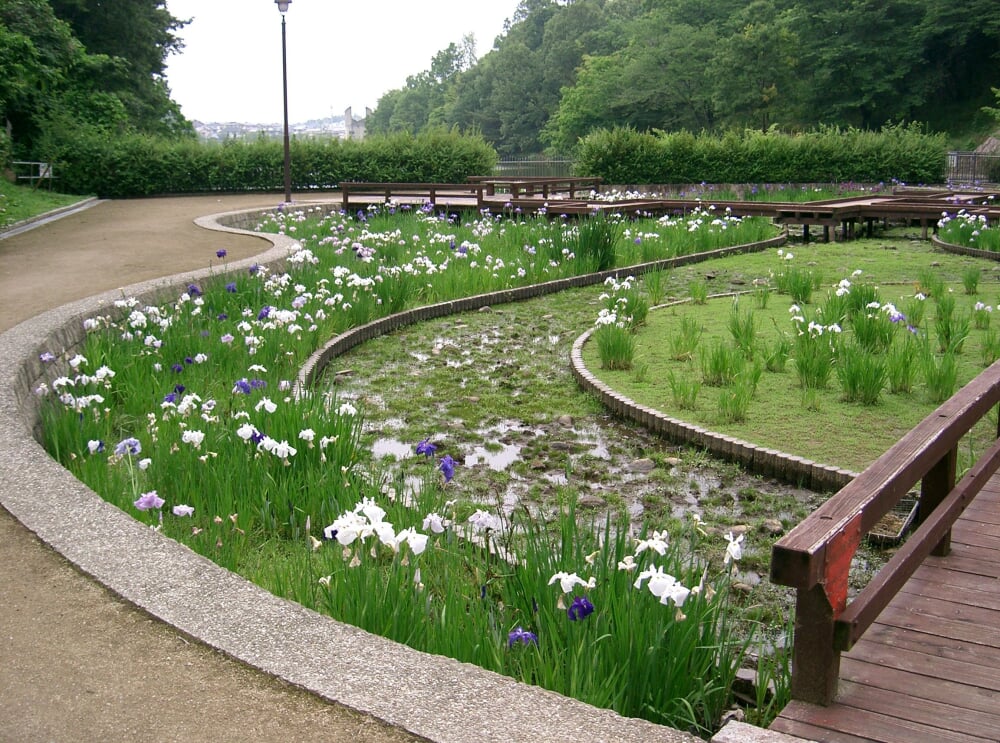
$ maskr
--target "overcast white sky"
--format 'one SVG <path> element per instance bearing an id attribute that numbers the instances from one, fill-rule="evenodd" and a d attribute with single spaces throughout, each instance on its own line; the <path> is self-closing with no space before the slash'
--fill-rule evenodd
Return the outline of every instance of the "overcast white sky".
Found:
<path id="1" fill-rule="evenodd" d="M 291 123 L 340 114 L 349 106 L 362 117 L 366 106 L 374 108 L 383 92 L 404 86 L 406 77 L 429 69 L 432 56 L 453 42 L 458 44 L 466 33 L 474 33 L 480 58 L 491 48 L 495 37 L 503 33 L 504 20 L 513 16 L 519 0 L 292 0 L 286 18 L 288 58 L 289 116 Z M 175 18 L 194 20 L 180 32 L 186 46 L 181 54 L 168 57 L 167 78 L 172 96 L 188 120 L 274 123 L 282 120 L 281 17 L 274 0 L 166 0 L 167 9 Z"/>

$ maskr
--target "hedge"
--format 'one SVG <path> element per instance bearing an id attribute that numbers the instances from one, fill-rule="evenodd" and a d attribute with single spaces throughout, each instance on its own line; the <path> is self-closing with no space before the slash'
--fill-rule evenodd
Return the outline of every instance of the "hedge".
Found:
<path id="1" fill-rule="evenodd" d="M 822 128 L 816 131 L 792 135 L 768 131 L 731 132 L 721 136 L 683 132 L 640 132 L 627 127 L 597 130 L 581 140 L 577 155 L 576 170 L 580 176 L 600 176 L 607 184 L 767 183 L 900 182 L 914 184 L 943 183 L 946 170 L 947 146 L 944 134 L 926 134 L 919 125 L 895 125 L 876 132 L 853 129 Z"/>
<path id="2" fill-rule="evenodd" d="M 283 190 L 283 142 L 263 137 L 255 141 L 229 140 L 223 143 L 205 143 L 192 140 L 171 140 L 143 135 L 128 135 L 119 137 L 85 136 L 61 143 L 54 157 L 60 190 L 81 194 L 96 194 L 103 198 L 131 198 L 155 195 L 215 192 L 278 191 Z M 497 160 L 496 151 L 480 137 L 439 130 L 418 135 L 400 134 L 374 136 L 361 140 L 319 139 L 293 139 L 290 144 L 292 189 L 297 192 L 334 189 L 340 181 L 378 181 L 463 183 L 469 175 L 491 174 Z"/>

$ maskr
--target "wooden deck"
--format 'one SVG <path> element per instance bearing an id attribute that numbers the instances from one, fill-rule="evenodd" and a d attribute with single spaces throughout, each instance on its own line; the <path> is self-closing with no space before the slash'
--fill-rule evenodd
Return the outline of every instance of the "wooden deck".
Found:
<path id="1" fill-rule="evenodd" d="M 437 209 L 489 211 L 494 214 L 515 213 L 527 215 L 546 213 L 552 216 L 593 214 L 598 212 L 648 215 L 685 214 L 697 209 L 713 207 L 716 214 L 727 213 L 737 217 L 760 216 L 769 217 L 779 224 L 801 227 L 804 240 L 810 240 L 810 227 L 820 228 L 823 241 L 854 238 L 863 229 L 870 235 L 877 221 L 904 221 L 919 225 L 925 239 L 945 212 L 956 212 L 961 209 L 986 215 L 992 225 L 1000 221 L 1000 206 L 987 200 L 983 193 L 931 192 L 917 194 L 911 191 L 896 194 L 799 203 L 779 203 L 662 198 L 640 198 L 611 202 L 589 198 L 589 191 L 597 187 L 599 178 L 518 178 L 508 179 L 477 177 L 464 184 L 341 182 L 342 208 L 346 211 L 365 208 L 371 205 L 392 203 L 411 207 L 433 204 Z"/>
<path id="2" fill-rule="evenodd" d="M 789 704 L 770 728 L 812 741 L 910 743 L 936 743 L 942 741 L 981 742 L 1000 740 L 1000 479 L 995 475 L 965 510 L 952 529 L 951 553 L 945 557 L 929 556 L 851 650 L 841 656 L 839 691 L 833 703 L 827 707 L 796 701 Z"/>

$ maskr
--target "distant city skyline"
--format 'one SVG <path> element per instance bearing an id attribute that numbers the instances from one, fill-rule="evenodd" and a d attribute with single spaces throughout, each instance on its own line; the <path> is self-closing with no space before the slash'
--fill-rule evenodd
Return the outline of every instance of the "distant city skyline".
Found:
<path id="1" fill-rule="evenodd" d="M 341 116 L 348 106 L 362 118 L 366 107 L 374 109 L 383 93 L 405 86 L 406 78 L 429 68 L 433 55 L 472 32 L 475 37 L 479 57 L 488 52 L 519 5 L 518 0 L 498 0 L 489 4 L 464 0 L 426 0 L 420 4 L 402 0 L 369 0 L 365 3 L 334 3 L 329 0 L 292 0 L 286 18 L 290 122 Z M 184 116 L 191 121 L 269 124 L 282 121 L 281 15 L 272 0 L 167 0 L 167 10 L 176 18 L 194 21 L 179 32 L 186 48 L 167 59 L 167 83 Z"/>

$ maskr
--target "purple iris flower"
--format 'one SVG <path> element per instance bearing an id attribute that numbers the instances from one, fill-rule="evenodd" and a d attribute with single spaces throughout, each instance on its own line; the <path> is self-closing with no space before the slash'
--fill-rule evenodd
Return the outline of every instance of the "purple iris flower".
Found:
<path id="1" fill-rule="evenodd" d="M 445 455 L 440 461 L 439 468 L 444 476 L 446 484 L 454 477 L 455 463 L 453 459 L 450 455 Z"/>
<path id="2" fill-rule="evenodd" d="M 264 320 L 269 316 L 272 309 L 270 306 L 265 305 L 259 312 L 257 316 L 257 320 Z"/>
<path id="3" fill-rule="evenodd" d="M 181 373 L 183 370 L 183 365 L 178 363 L 174 363 L 171 368 L 174 373 Z"/>
<path id="4" fill-rule="evenodd" d="M 141 444 L 137 438 L 129 437 L 119 442 L 116 446 L 114 452 L 117 456 L 130 455 L 136 455 L 141 453 Z"/>
<path id="5" fill-rule="evenodd" d="M 186 388 L 185 386 L 181 384 L 177 384 L 174 388 L 174 393 L 178 394 L 182 394 L 185 390 Z"/>
<path id="6" fill-rule="evenodd" d="M 234 282 L 230 282 L 225 285 L 225 290 L 229 293 L 237 293 L 237 284 Z"/>
<path id="7" fill-rule="evenodd" d="M 525 645 L 538 645 L 538 639 L 536 634 L 529 631 L 525 630 L 518 626 L 508 634 L 508 649 L 510 649 L 519 642 Z"/>
<path id="8" fill-rule="evenodd" d="M 253 434 L 251 435 L 250 440 L 254 445 L 260 444 L 263 439 L 265 435 L 256 429 L 255 429 Z"/>
<path id="9" fill-rule="evenodd" d="M 157 509 L 161 508 L 165 501 L 159 497 L 155 490 L 143 494 L 134 502 L 134 506 L 139 510 L 144 511 L 152 509 Z"/>
<path id="10" fill-rule="evenodd" d="M 267 387 L 267 381 L 260 379 L 253 379 L 248 382 L 251 389 L 261 389 Z"/>
<path id="11" fill-rule="evenodd" d="M 260 272 L 260 266 L 255 263 L 250 266 L 248 270 L 250 275 L 253 276 Z"/>
<path id="12" fill-rule="evenodd" d="M 251 395 L 252 387 L 249 381 L 244 378 L 237 381 L 233 388 L 233 393 L 241 393 L 247 395 Z"/>
<path id="13" fill-rule="evenodd" d="M 222 321 L 228 319 L 228 314 L 226 313 L 221 313 L 217 315 L 217 320 Z"/>
<path id="14" fill-rule="evenodd" d="M 216 251 L 216 256 L 220 259 L 224 259 L 227 255 L 227 251 L 224 249 L 220 249 Z"/>
<path id="15" fill-rule="evenodd" d="M 428 457 L 433 457 L 437 447 L 426 438 L 416 444 L 415 451 L 417 455 L 424 455 Z"/>
<path id="16" fill-rule="evenodd" d="M 172 392 L 167 394 L 163 399 L 163 402 L 172 404 L 176 402 L 177 394 Z"/>
<path id="17" fill-rule="evenodd" d="M 184 362 L 186 364 L 190 365 L 194 363 L 194 359 L 191 357 L 185 357 Z"/>
<path id="18" fill-rule="evenodd" d="M 195 284 L 189 284 L 187 290 L 188 294 L 193 297 L 200 296 L 202 292 L 199 286 Z"/>
<path id="19" fill-rule="evenodd" d="M 594 606 L 585 596 L 576 596 L 567 611 L 568 616 L 571 621 L 582 619 L 594 612 Z"/>

